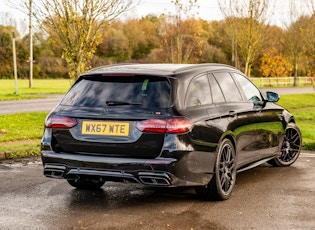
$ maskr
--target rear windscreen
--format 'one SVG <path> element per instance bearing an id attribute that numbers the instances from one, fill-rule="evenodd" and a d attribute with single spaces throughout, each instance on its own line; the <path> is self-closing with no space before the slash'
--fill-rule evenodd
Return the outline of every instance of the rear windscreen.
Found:
<path id="1" fill-rule="evenodd" d="M 87 77 L 75 84 L 62 100 L 61 104 L 66 105 L 90 107 L 119 106 L 135 106 L 147 108 L 153 107 L 162 108 L 170 107 L 170 84 L 167 78 L 150 76 L 94 76 L 92 77 Z"/>

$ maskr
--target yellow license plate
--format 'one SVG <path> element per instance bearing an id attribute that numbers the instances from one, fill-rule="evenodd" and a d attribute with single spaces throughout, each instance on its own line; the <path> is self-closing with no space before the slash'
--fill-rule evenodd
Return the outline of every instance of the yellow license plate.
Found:
<path id="1" fill-rule="evenodd" d="M 130 124 L 127 122 L 112 122 L 92 121 L 83 121 L 82 124 L 82 134 L 97 135 L 119 136 L 128 136 L 129 134 L 129 128 Z"/>

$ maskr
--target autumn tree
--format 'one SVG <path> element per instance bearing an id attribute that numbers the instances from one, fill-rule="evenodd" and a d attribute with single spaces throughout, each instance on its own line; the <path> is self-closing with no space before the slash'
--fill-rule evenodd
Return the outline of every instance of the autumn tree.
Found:
<path id="1" fill-rule="evenodd" d="M 41 23 L 43 29 L 47 32 L 54 42 L 58 44 L 62 49 L 62 56 L 68 64 L 70 78 L 74 79 L 77 78 L 80 74 L 90 68 L 90 62 L 96 50 L 96 48 L 102 41 L 102 34 L 106 29 L 108 23 L 129 9 L 138 4 L 138 1 L 126 0 L 49 0 L 51 1 L 37 0 L 39 4 L 36 9 L 35 16 Z"/>
<path id="2" fill-rule="evenodd" d="M 208 42 L 210 45 L 215 47 L 221 51 L 224 55 L 224 56 L 220 55 L 224 58 L 222 59 L 224 60 L 218 61 L 223 63 L 232 65 L 240 69 L 241 65 L 235 43 L 236 44 L 233 40 L 233 36 L 227 36 L 227 29 L 229 26 L 230 21 L 226 19 L 224 20 L 218 21 L 214 21 L 210 22 L 208 32 L 209 30 L 209 35 Z"/>
<path id="3" fill-rule="evenodd" d="M 251 75 L 251 68 L 254 63 L 258 59 L 262 49 L 264 40 L 264 33 L 265 25 L 268 24 L 268 20 L 271 13 L 270 8 L 270 1 L 266 0 L 219 0 L 218 3 L 223 14 L 225 18 L 228 22 L 226 29 L 226 33 L 229 37 L 231 41 L 232 53 L 232 58 L 236 60 L 240 55 L 244 63 L 245 74 L 249 76 Z"/>
<path id="4" fill-rule="evenodd" d="M 143 58 L 149 54 L 153 49 L 159 47 L 158 34 L 158 24 L 155 18 L 150 16 L 139 19 L 131 19 L 126 22 L 123 27 L 123 31 L 128 40 L 129 52 L 129 58 L 133 60 L 138 60 Z"/>
<path id="5" fill-rule="evenodd" d="M 110 23 L 110 28 L 103 32 L 103 41 L 97 48 L 96 54 L 100 57 L 105 59 L 109 63 L 128 61 L 134 60 L 141 61 L 147 57 L 153 49 L 159 47 L 160 43 L 158 35 L 158 17 L 151 15 L 138 19 L 134 18 L 122 21 L 120 20 L 115 20 Z"/>
<path id="6" fill-rule="evenodd" d="M 298 71 L 304 51 L 304 46 L 305 40 L 304 42 L 305 34 L 305 16 L 301 16 L 300 2 L 294 0 L 290 0 L 288 5 L 289 7 L 289 19 L 287 23 L 284 23 L 285 29 L 285 34 L 284 38 L 283 47 L 284 53 L 292 65 L 293 66 L 294 86 L 297 84 Z"/>
<path id="7" fill-rule="evenodd" d="M 299 65 L 301 62 L 302 57 L 304 56 L 305 50 L 305 34 L 306 30 L 305 19 L 305 15 L 298 20 L 297 21 L 292 23 L 288 29 L 286 31 L 286 35 L 284 39 L 284 50 L 287 57 L 288 57 L 292 64 L 294 68 L 294 75 L 295 79 L 296 79 L 298 75 L 298 71 Z M 295 84 L 293 85 L 296 85 L 296 80 L 295 80 Z"/>
<path id="8" fill-rule="evenodd" d="M 183 21 L 179 25 L 173 24 L 168 24 L 168 31 L 162 35 L 162 48 L 163 52 L 168 55 L 165 58 L 166 61 L 174 63 L 194 63 L 198 62 L 201 57 L 203 53 L 203 48 L 207 40 L 203 38 L 203 30 L 199 20 L 193 19 L 188 19 Z"/>
<path id="9" fill-rule="evenodd" d="M 230 64 L 228 57 L 230 53 L 228 48 L 229 48 L 228 44 L 224 43 L 225 39 L 222 39 L 225 34 L 223 34 L 223 25 L 222 21 L 214 21 L 208 22 L 203 20 L 199 22 L 201 22 L 203 30 L 203 34 L 202 38 L 205 40 L 204 45 L 202 49 L 202 54 L 200 60 L 201 63 L 219 63 Z"/>
<path id="10" fill-rule="evenodd" d="M 9 6 L 13 7 L 11 8 L 19 9 L 19 10 L 27 15 L 29 19 L 29 23 L 28 27 L 29 33 L 29 76 L 29 88 L 32 88 L 33 74 L 33 60 L 34 62 L 33 53 L 33 35 L 32 37 L 33 31 L 33 22 L 32 18 L 33 6 L 33 0 L 23 0 L 17 1 L 9 0 L 5 0 Z M 25 10 L 26 8 L 26 12 Z"/>
<path id="11" fill-rule="evenodd" d="M 264 54 L 261 61 L 261 65 L 262 75 L 265 77 L 276 77 L 287 76 L 291 76 L 293 68 L 291 64 L 287 61 L 285 59 L 282 55 L 278 53 L 277 49 L 273 46 L 268 52 Z"/>
<path id="12" fill-rule="evenodd" d="M 203 31 L 201 23 L 196 19 L 194 19 L 195 9 L 198 9 L 198 0 L 190 0 L 185 2 L 178 0 L 171 0 L 175 8 L 175 14 L 169 13 L 160 17 L 160 24 L 159 33 L 161 41 L 161 47 L 159 51 L 155 50 L 155 54 L 160 57 L 160 61 L 164 62 L 179 63 L 183 63 L 196 62 L 198 58 L 202 55 L 202 48 L 204 40 L 202 39 Z"/>
<path id="13" fill-rule="evenodd" d="M 34 79 L 39 78 L 45 79 L 48 78 L 52 79 L 57 78 L 69 78 L 67 66 L 66 62 L 60 58 L 62 51 L 60 47 L 49 38 L 42 33 L 37 32 L 33 34 L 34 46 L 33 47 L 35 64 L 34 62 L 33 73 Z M 27 44 L 29 44 L 29 36 L 27 34 L 22 40 Z"/>
<path id="14" fill-rule="evenodd" d="M 107 27 L 103 33 L 102 39 L 102 43 L 101 43 L 97 46 L 96 55 L 99 58 L 104 59 L 105 63 L 110 64 L 124 61 L 129 59 L 128 52 L 128 39 L 125 35 L 123 31 L 124 23 L 119 20 L 115 20 L 110 23 L 110 25 L 108 29 Z"/>
<path id="15" fill-rule="evenodd" d="M 315 10 L 311 16 L 307 18 L 307 20 L 304 25 L 305 25 L 304 38 L 303 36 L 304 46 L 304 56 L 306 60 L 306 74 L 309 76 L 314 76 L 315 72 Z"/>
<path id="16" fill-rule="evenodd" d="M 290 0 L 290 23 L 286 27 L 286 33 L 284 47 L 285 53 L 291 62 L 294 67 L 294 85 L 298 84 L 297 83 L 298 72 L 309 75 L 313 75 L 315 66 L 315 46 L 314 48 L 315 40 L 315 0 L 310 0 L 298 1 Z"/>
<path id="17" fill-rule="evenodd" d="M 12 32 L 14 32 L 15 36 L 19 39 L 16 39 L 16 45 L 17 59 L 19 70 L 18 75 L 19 73 L 19 77 L 25 77 L 25 69 L 21 68 L 26 62 L 28 53 L 24 46 L 22 40 L 18 38 L 19 34 L 14 26 L 4 26 L 0 25 L 0 78 L 9 78 L 13 77 L 13 60 L 12 39 Z"/>

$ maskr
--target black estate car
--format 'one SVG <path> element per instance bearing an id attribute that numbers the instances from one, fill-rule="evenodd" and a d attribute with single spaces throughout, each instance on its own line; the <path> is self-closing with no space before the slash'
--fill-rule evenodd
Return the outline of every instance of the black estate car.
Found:
<path id="1" fill-rule="evenodd" d="M 45 176 L 53 178 L 65 178 L 70 185 L 79 189 L 98 189 L 107 181 L 116 181 L 121 182 L 130 181 L 154 187 L 194 186 L 197 193 L 202 199 L 224 200 L 229 198 L 235 185 L 236 173 L 267 162 L 275 166 L 287 166 L 293 164 L 299 156 L 302 140 L 300 131 L 296 124 L 293 116 L 284 108 L 274 103 L 279 100 L 278 94 L 269 91 L 264 96 L 257 88 L 243 73 L 232 67 L 220 64 L 124 64 L 105 66 L 93 69 L 79 77 L 59 104 L 47 115 L 41 146 L 41 152 Z"/>

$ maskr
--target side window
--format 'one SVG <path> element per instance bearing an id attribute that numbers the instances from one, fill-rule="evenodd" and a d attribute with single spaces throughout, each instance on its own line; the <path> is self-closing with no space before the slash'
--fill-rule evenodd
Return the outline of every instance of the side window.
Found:
<path id="1" fill-rule="evenodd" d="M 211 104 L 212 102 L 210 88 L 208 80 L 207 75 L 202 75 L 192 80 L 190 84 L 186 95 L 185 106 L 188 107 L 196 106 L 200 105 Z"/>
<path id="2" fill-rule="evenodd" d="M 233 73 L 235 79 L 240 87 L 243 91 L 245 96 L 248 101 L 262 101 L 262 100 L 260 92 L 254 84 L 248 79 L 242 75 L 237 73 Z"/>
<path id="3" fill-rule="evenodd" d="M 214 73 L 214 75 L 221 88 L 222 91 L 227 102 L 237 101 L 241 101 L 243 100 L 238 88 L 230 73 L 226 72 L 227 73 Z"/>
<path id="4" fill-rule="evenodd" d="M 225 98 L 218 83 L 212 74 L 209 74 L 209 80 L 212 94 L 213 102 L 214 103 L 220 103 L 225 102 Z"/>

